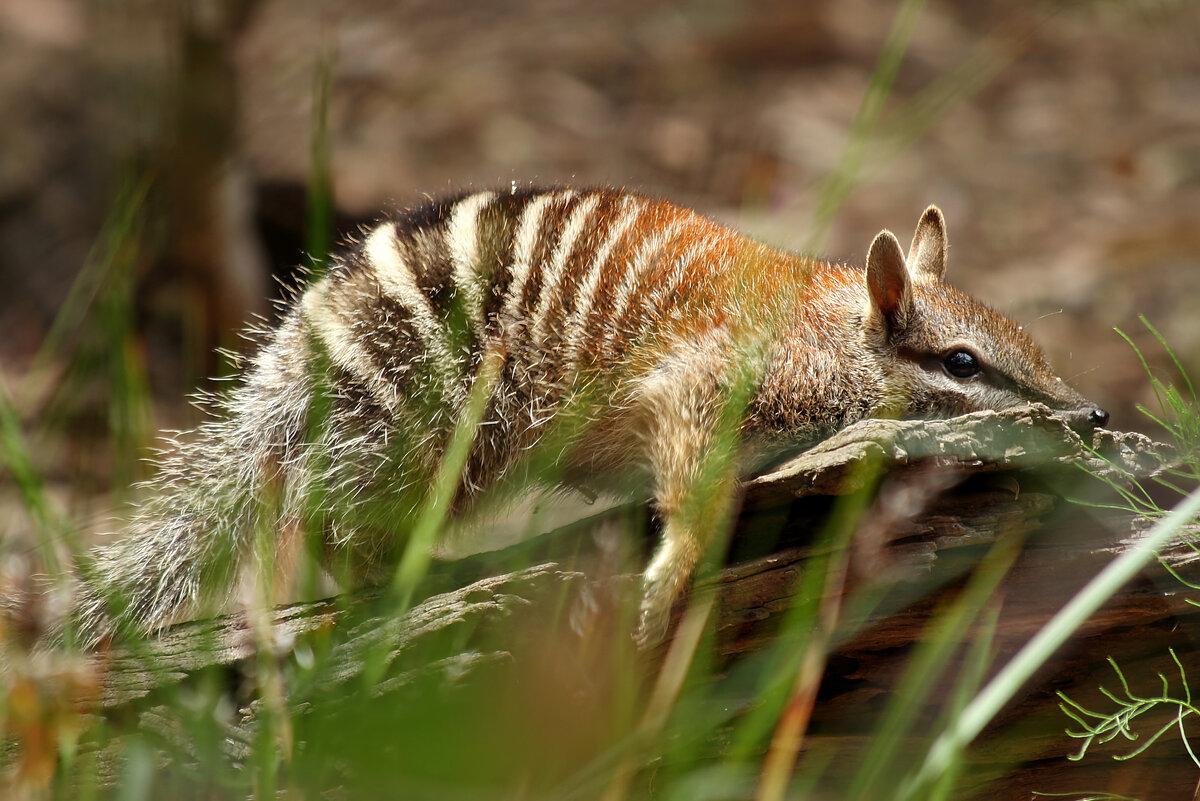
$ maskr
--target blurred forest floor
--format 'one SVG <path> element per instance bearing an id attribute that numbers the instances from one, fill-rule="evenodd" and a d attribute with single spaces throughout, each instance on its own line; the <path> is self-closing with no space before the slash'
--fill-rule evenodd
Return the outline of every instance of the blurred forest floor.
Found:
<path id="1" fill-rule="evenodd" d="M 131 445 L 142 455 L 155 429 L 196 423 L 184 396 L 223 368 L 212 349 L 239 345 L 238 332 L 287 283 L 315 241 L 305 193 L 314 179 L 314 128 L 325 86 L 330 188 L 339 236 L 383 212 L 450 189 L 532 183 L 623 184 L 693 206 L 775 245 L 860 263 L 874 234 L 886 226 L 906 240 L 925 205 L 937 202 L 947 214 L 952 250 L 950 280 L 1024 323 L 1072 385 L 1113 413 L 1113 427 L 1153 430 L 1133 406 L 1154 401 L 1137 356 L 1112 328 L 1128 331 L 1170 380 L 1170 363 L 1137 319 L 1145 314 L 1200 377 L 1200 4 L 1192 2 L 928 2 L 920 11 L 876 125 L 859 141 L 850 134 L 901 3 L 881 0 L 696 2 L 521 0 L 476 3 L 297 0 L 108 0 L 0 0 L 0 377 L 18 401 L 38 465 L 78 515 L 112 486 L 113 355 L 143 380 L 154 408 Z M 91 250 L 131 270 L 124 296 L 131 323 L 116 348 L 55 392 L 29 389 L 27 371 Z M 97 342 L 94 308 L 69 327 L 47 361 L 51 375 Z M 127 213 L 132 221 L 104 248 L 104 220 Z M 837 172 L 850 143 L 857 141 L 857 170 Z"/>

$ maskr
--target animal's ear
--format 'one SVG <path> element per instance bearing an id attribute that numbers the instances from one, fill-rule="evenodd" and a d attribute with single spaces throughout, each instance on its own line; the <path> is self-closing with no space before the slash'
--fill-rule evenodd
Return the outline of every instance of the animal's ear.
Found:
<path id="1" fill-rule="evenodd" d="M 944 218 L 939 208 L 932 205 L 926 209 L 917 226 L 908 255 L 907 263 L 914 281 L 921 283 L 934 283 L 943 281 L 946 270 L 948 243 Z"/>
<path id="2" fill-rule="evenodd" d="M 869 316 L 882 325 L 882 334 L 903 328 L 906 323 L 912 302 L 909 271 L 898 240 L 890 231 L 884 230 L 873 241 L 867 259 L 866 278 L 870 301 Z"/>

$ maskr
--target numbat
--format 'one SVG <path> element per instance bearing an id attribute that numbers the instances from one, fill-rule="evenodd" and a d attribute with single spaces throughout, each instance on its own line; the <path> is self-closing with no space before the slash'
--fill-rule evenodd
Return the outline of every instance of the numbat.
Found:
<path id="1" fill-rule="evenodd" d="M 660 641 L 713 532 L 712 499 L 727 493 L 748 453 L 817 441 L 859 419 L 878 416 L 928 418 L 1041 401 L 1084 430 L 1105 424 L 1108 415 L 1065 385 L 1021 327 L 944 283 L 948 243 L 942 213 L 932 206 L 922 215 L 906 258 L 894 234 L 883 230 L 871 244 L 865 268 L 828 263 L 771 249 L 683 207 L 620 190 L 532 189 L 500 193 L 478 192 L 432 202 L 375 226 L 295 299 L 246 369 L 242 384 L 218 402 L 218 414 L 163 458 L 148 501 L 137 511 L 119 542 L 98 551 L 95 567 L 77 602 L 78 621 L 90 642 L 121 625 L 153 630 L 230 593 L 238 574 L 263 568 L 254 540 L 266 530 L 282 540 L 300 531 L 316 539 L 333 573 L 363 581 L 393 568 L 422 509 L 441 502 L 453 522 L 531 484 L 593 489 L 642 482 L 662 523 L 662 539 L 645 572 L 637 637 L 643 645 Z M 741 459 L 720 463 L 721 443 L 734 441 Z"/>

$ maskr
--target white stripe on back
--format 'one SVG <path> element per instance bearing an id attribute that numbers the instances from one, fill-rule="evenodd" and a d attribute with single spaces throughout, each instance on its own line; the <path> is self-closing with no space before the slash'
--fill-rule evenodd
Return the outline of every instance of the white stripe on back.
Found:
<path id="1" fill-rule="evenodd" d="M 537 196 L 527 203 L 521 214 L 514 236 L 514 254 L 508 293 L 502 313 L 502 324 L 507 325 L 517 318 L 531 267 L 531 262 L 540 236 L 546 207 L 552 201 L 560 196 L 545 193 Z"/>
<path id="2" fill-rule="evenodd" d="M 651 290 L 646 302 L 655 308 L 663 308 L 674 292 L 684 280 L 688 273 L 690 265 L 703 258 L 714 251 L 707 239 L 700 242 L 694 242 L 679 256 L 674 261 L 671 272 L 664 281 L 657 283 Z"/>
<path id="3" fill-rule="evenodd" d="M 586 321 L 594 305 L 603 270 L 613 250 L 639 218 L 646 202 L 641 198 L 627 195 L 622 198 L 617 216 L 610 226 L 605 241 L 597 251 L 579 288 L 575 308 L 565 328 L 569 338 L 563 365 L 568 374 L 576 368 L 579 354 L 584 344 L 583 339 L 586 328 Z"/>
<path id="4" fill-rule="evenodd" d="M 329 302 L 329 295 L 332 279 L 325 277 L 307 289 L 302 296 L 301 303 L 305 316 L 323 346 L 331 361 L 372 388 L 375 398 L 389 408 L 396 408 L 400 402 L 395 384 L 385 379 L 382 372 L 374 367 L 373 359 L 363 348 L 358 338 L 354 336 L 351 326 L 339 317 Z"/>
<path id="5" fill-rule="evenodd" d="M 431 302 L 418 285 L 411 266 L 404 262 L 398 247 L 395 224 L 389 222 L 380 226 L 367 237 L 363 252 L 380 286 L 389 297 L 398 302 L 410 313 L 409 321 L 421 338 L 428 355 L 427 364 L 441 376 L 448 399 L 458 398 L 464 391 L 455 377 L 457 361 L 449 350 L 443 323 L 434 312 Z"/>
<path id="6" fill-rule="evenodd" d="M 633 260 L 625 271 L 623 279 L 613 299 L 612 308 L 608 316 L 610 325 L 598 352 L 604 354 L 616 345 L 620 333 L 617 328 L 625 314 L 635 292 L 645 273 L 647 273 L 666 244 L 671 241 L 682 226 L 682 221 L 677 221 L 665 230 L 659 230 L 643 240 Z"/>
<path id="7" fill-rule="evenodd" d="M 479 279 L 479 242 L 478 219 L 480 211 L 496 197 L 492 192 L 482 192 L 463 199 L 456 204 L 446 230 L 445 239 L 450 255 L 454 284 L 468 319 L 474 327 L 478 336 L 483 337 L 483 311 L 484 288 Z"/>
<path id="8" fill-rule="evenodd" d="M 589 217 L 594 211 L 599 201 L 599 195 L 592 194 L 579 203 L 572 213 L 561 233 L 559 243 L 546 268 L 537 308 L 533 317 L 530 341 L 544 349 L 550 344 L 547 340 L 547 328 L 550 308 L 561 299 L 558 297 L 566 264 L 574 250 L 577 241 Z"/>

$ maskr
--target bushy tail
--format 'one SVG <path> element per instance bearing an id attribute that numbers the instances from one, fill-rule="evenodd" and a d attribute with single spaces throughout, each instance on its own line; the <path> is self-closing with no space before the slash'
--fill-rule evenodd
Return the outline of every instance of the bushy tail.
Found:
<path id="1" fill-rule="evenodd" d="M 254 533 L 273 523 L 260 495 L 263 479 L 256 452 L 239 453 L 224 438 L 232 424 L 205 426 L 198 440 L 176 449 L 160 467 L 159 478 L 146 488 L 151 495 L 112 544 L 95 550 L 89 562 L 81 566 L 71 622 L 81 643 L 91 645 L 107 635 L 132 630 L 150 633 L 185 616 L 217 609 L 230 596 L 242 567 L 253 548 Z"/>
<path id="2" fill-rule="evenodd" d="M 220 611 L 236 590 L 238 581 L 254 556 L 257 536 L 275 537 L 281 523 L 293 510 L 297 487 L 303 484 L 309 392 L 300 381 L 281 383 L 277 372 L 271 377 L 258 370 L 222 404 L 218 418 L 201 426 L 186 443 L 176 444 L 160 462 L 158 475 L 143 488 L 148 496 L 113 544 L 95 550 L 89 563 L 82 566 L 71 617 L 79 641 L 90 646 L 109 634 L 131 631 L 152 632 L 184 617 Z"/>

